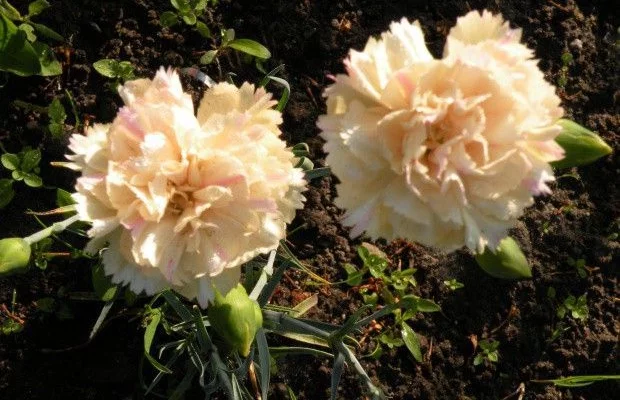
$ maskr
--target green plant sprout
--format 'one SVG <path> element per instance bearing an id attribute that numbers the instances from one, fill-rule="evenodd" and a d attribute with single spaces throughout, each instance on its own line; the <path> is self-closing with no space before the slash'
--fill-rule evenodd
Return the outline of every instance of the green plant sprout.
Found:
<path id="1" fill-rule="evenodd" d="M 478 342 L 478 346 L 481 350 L 476 356 L 473 361 L 474 366 L 477 366 L 481 364 L 486 360 L 492 363 L 497 363 L 499 359 L 499 353 L 498 349 L 501 342 L 491 339 L 485 339 Z"/>
<path id="2" fill-rule="evenodd" d="M 531 382 L 538 383 L 548 384 L 552 384 L 559 387 L 576 388 L 581 387 L 588 386 L 596 382 L 604 381 L 609 380 L 620 380 L 620 375 L 579 375 L 575 376 L 571 376 L 553 379 L 537 380 L 531 380 Z"/>
<path id="3" fill-rule="evenodd" d="M 572 267 L 574 267 L 578 275 L 582 278 L 586 278 L 588 274 L 588 271 L 586 267 L 586 263 L 585 259 L 581 258 L 576 260 L 571 257 L 569 257 L 567 261 L 567 264 Z"/>
<path id="4" fill-rule="evenodd" d="M 7 336 L 13 334 L 18 333 L 22 331 L 24 327 L 24 322 L 22 319 L 15 315 L 15 306 L 17 302 L 17 293 L 16 289 L 13 289 L 10 310 L 3 305 L 0 311 L 0 317 L 2 318 L 0 321 L 0 335 L 4 335 Z"/>
<path id="5" fill-rule="evenodd" d="M 35 0 L 28 5 L 28 13 L 24 16 L 6 0 L 0 0 L 0 70 L 12 73 L 19 76 L 28 76 L 35 75 L 50 76 L 62 74 L 62 66 L 56 59 L 53 52 L 48 45 L 38 40 L 37 34 L 49 39 L 65 42 L 63 37 L 45 25 L 33 22 L 32 19 L 51 6 L 46 0 Z"/>
<path id="6" fill-rule="evenodd" d="M 7 153 L 0 143 L 0 148 L 4 153 L 0 158 L 2 166 L 8 171 L 10 171 L 11 177 L 0 179 L 0 208 L 4 207 L 10 203 L 15 194 L 13 187 L 14 182 L 22 181 L 28 186 L 34 188 L 42 187 L 43 182 L 39 175 L 40 171 L 39 163 L 41 159 L 41 153 L 39 149 L 33 149 L 29 147 L 25 147 L 18 153 Z"/>
<path id="7" fill-rule="evenodd" d="M 48 129 L 54 138 L 60 139 L 64 136 L 65 130 L 65 121 L 67 117 L 66 111 L 59 98 L 54 98 L 48 107 L 47 110 L 49 118 Z"/>
<path id="8" fill-rule="evenodd" d="M 562 54 L 561 59 L 562 65 L 560 69 L 558 78 L 557 79 L 557 83 L 559 88 L 564 89 L 568 81 L 568 77 L 569 67 L 573 62 L 573 57 L 570 52 L 566 52 Z"/>
<path id="9" fill-rule="evenodd" d="M 450 290 L 453 291 L 463 288 L 465 285 L 455 279 L 449 279 L 451 280 L 446 280 L 443 282 L 446 287 Z"/>
<path id="10" fill-rule="evenodd" d="M 94 69 L 102 76 L 112 79 L 112 82 L 108 83 L 108 87 L 113 91 L 116 92 L 118 86 L 124 82 L 135 78 L 135 67 L 128 61 L 122 61 L 111 59 L 102 59 L 93 63 Z"/>
<path id="11" fill-rule="evenodd" d="M 374 247 L 366 244 L 358 247 L 358 254 L 364 266 L 360 269 L 351 264 L 345 264 L 344 268 L 347 273 L 346 283 L 353 287 L 362 297 L 364 304 L 369 307 L 378 307 L 393 306 L 406 296 L 410 297 L 413 304 L 406 310 L 395 307 L 391 313 L 394 319 L 393 324 L 388 326 L 378 335 L 374 350 L 369 356 L 377 358 L 382 355 L 384 346 L 391 349 L 405 345 L 416 361 L 423 362 L 418 336 L 408 323 L 419 312 L 438 312 L 441 308 L 431 300 L 421 298 L 407 294 L 417 285 L 414 275 L 416 270 L 412 268 L 402 270 L 388 271 L 388 262 L 384 254 Z"/>
<path id="12" fill-rule="evenodd" d="M 574 319 L 584 322 L 588 317 L 588 311 L 587 298 L 585 294 L 577 298 L 571 295 L 566 298 L 563 303 L 559 305 L 556 311 L 557 318 L 563 319 L 568 313 L 570 310 L 570 316 Z"/>
<path id="13" fill-rule="evenodd" d="M 181 21 L 190 26 L 194 26 L 197 31 L 205 38 L 211 38 L 211 32 L 205 23 L 199 19 L 203 16 L 208 6 L 216 6 L 219 0 L 170 0 L 171 5 L 174 7 L 175 11 L 164 11 L 160 17 L 160 22 L 163 27 L 170 27 L 176 25 Z"/>

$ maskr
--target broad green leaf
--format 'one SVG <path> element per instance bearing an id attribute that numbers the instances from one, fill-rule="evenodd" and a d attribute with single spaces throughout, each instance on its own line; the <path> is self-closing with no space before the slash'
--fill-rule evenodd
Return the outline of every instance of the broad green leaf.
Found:
<path id="1" fill-rule="evenodd" d="M 20 160 L 18 156 L 16 154 L 8 153 L 4 153 L 0 158 L 0 160 L 3 166 L 7 169 L 12 171 L 15 170 L 19 169 Z"/>
<path id="2" fill-rule="evenodd" d="M 61 102 L 58 98 L 54 98 L 48 107 L 48 115 L 51 120 L 57 123 L 61 123 L 65 121 L 67 116 L 65 109 Z"/>
<path id="3" fill-rule="evenodd" d="M 419 298 L 417 301 L 416 307 L 419 312 L 436 312 L 441 311 L 441 307 L 437 304 L 431 300 Z"/>
<path id="4" fill-rule="evenodd" d="M 134 76 L 134 66 L 128 61 L 119 61 L 116 67 L 116 76 L 125 80 L 132 79 Z"/>
<path id="5" fill-rule="evenodd" d="M 202 36 L 205 38 L 211 38 L 212 36 L 211 32 L 207 25 L 203 22 L 201 21 L 197 21 L 195 27 L 196 29 L 200 34 Z"/>
<path id="6" fill-rule="evenodd" d="M 118 286 L 112 283 L 110 277 L 105 274 L 104 268 L 102 264 L 97 264 L 92 270 L 92 282 L 94 290 L 97 295 L 101 300 L 106 302 L 110 301 L 114 299 L 116 295 L 118 290 Z"/>
<path id="7" fill-rule="evenodd" d="M 531 278 L 532 274 L 531 269 L 524 254 L 515 240 L 510 237 L 507 237 L 501 240 L 497 249 L 492 250 L 487 247 L 483 253 L 475 256 L 476 261 L 481 268 L 490 275 L 497 278 L 506 279 Z"/>
<path id="8" fill-rule="evenodd" d="M 63 137 L 64 133 L 64 124 L 57 123 L 55 122 L 51 122 L 48 126 L 48 128 L 53 137 L 59 139 Z"/>
<path id="9" fill-rule="evenodd" d="M 54 76 L 62 74 L 62 66 L 57 60 L 53 52 L 50 47 L 46 44 L 37 41 L 31 44 L 36 53 L 39 59 L 40 65 L 40 70 L 39 75 L 44 76 Z"/>
<path id="10" fill-rule="evenodd" d="M 13 198 L 15 194 L 12 186 L 14 182 L 10 179 L 0 179 L 0 209 L 4 208 L 4 207 L 10 203 Z"/>
<path id="11" fill-rule="evenodd" d="M 6 238 L 0 240 L 0 276 L 25 271 L 29 263 L 31 252 L 31 247 L 26 241 L 21 238 Z"/>
<path id="12" fill-rule="evenodd" d="M 56 195 L 56 203 L 58 207 L 63 207 L 75 204 L 76 203 L 74 199 L 72 197 L 71 193 L 60 188 L 57 188 Z"/>
<path id="13" fill-rule="evenodd" d="M 50 7 L 50 4 L 45 0 L 35 0 L 28 5 L 28 17 L 36 16 L 49 7 Z"/>
<path id="14" fill-rule="evenodd" d="M 196 24 L 197 20 L 197 18 L 194 12 L 191 11 L 187 13 L 182 15 L 182 18 L 183 20 L 186 24 L 191 26 Z"/>
<path id="15" fill-rule="evenodd" d="M 14 180 L 19 181 L 23 180 L 25 175 L 22 171 L 18 170 L 13 170 L 11 174 L 11 176 Z"/>
<path id="16" fill-rule="evenodd" d="M 204 65 L 207 65 L 213 62 L 217 54 L 217 50 L 209 50 L 201 56 L 199 62 Z"/>
<path id="17" fill-rule="evenodd" d="M 43 183 L 42 179 L 37 175 L 32 173 L 25 173 L 23 180 L 26 185 L 35 188 L 42 187 Z"/>
<path id="18" fill-rule="evenodd" d="M 178 19 L 177 14 L 171 11 L 166 11 L 161 14 L 160 19 L 160 24 L 164 27 L 171 27 L 178 23 Z"/>
<path id="19" fill-rule="evenodd" d="M 222 47 L 224 47 L 231 41 L 235 39 L 235 30 L 233 29 L 227 29 L 222 31 Z"/>
<path id="20" fill-rule="evenodd" d="M 43 298 L 37 299 L 35 303 L 38 309 L 46 313 L 51 313 L 55 311 L 56 309 L 56 302 L 54 298 L 50 297 L 47 297 Z"/>
<path id="21" fill-rule="evenodd" d="M 249 39 L 235 39 L 228 42 L 227 46 L 247 54 L 263 59 L 267 59 L 271 57 L 271 53 L 266 47 L 259 43 L 253 40 Z"/>
<path id="22" fill-rule="evenodd" d="M 32 42 L 36 41 L 37 37 L 34 33 L 34 29 L 31 25 L 26 23 L 23 23 L 18 26 L 19 30 L 23 31 L 26 35 L 28 41 Z"/>
<path id="23" fill-rule="evenodd" d="M 27 40 L 26 33 L 18 28 L 6 17 L 0 13 L 0 70 L 8 71 L 20 76 L 28 76 L 37 74 L 41 72 L 41 64 L 36 51 Z"/>
<path id="24" fill-rule="evenodd" d="M 415 359 L 419 362 L 423 362 L 423 357 L 421 352 L 419 340 L 416 334 L 411 327 L 407 324 L 403 322 L 401 325 L 401 335 L 404 342 L 406 346 Z"/>
<path id="25" fill-rule="evenodd" d="M 31 149 L 24 152 L 21 162 L 20 166 L 20 170 L 24 172 L 28 172 L 32 171 L 36 167 L 37 167 L 41 159 L 41 153 L 39 149 Z"/>
<path id="26" fill-rule="evenodd" d="M 106 77 L 111 78 L 116 78 L 118 69 L 118 61 L 113 59 L 102 59 L 93 63 L 93 66 L 98 73 Z"/>
<path id="27" fill-rule="evenodd" d="M 558 123 L 562 126 L 563 130 L 554 140 L 565 150 L 565 157 L 561 160 L 551 163 L 554 168 L 565 168 L 584 165 L 591 163 L 602 157 L 612 153 L 612 148 L 595 133 L 572 121 L 564 119 L 561 119 Z"/>
<path id="28" fill-rule="evenodd" d="M 61 42 L 66 42 L 66 40 L 59 34 L 45 25 L 32 22 L 30 22 L 30 23 L 39 34 L 47 38 Z"/>
<path id="29" fill-rule="evenodd" d="M 4 15 L 8 18 L 12 20 L 22 20 L 22 17 L 18 10 L 11 5 L 7 0 L 0 0 L 0 14 Z"/>

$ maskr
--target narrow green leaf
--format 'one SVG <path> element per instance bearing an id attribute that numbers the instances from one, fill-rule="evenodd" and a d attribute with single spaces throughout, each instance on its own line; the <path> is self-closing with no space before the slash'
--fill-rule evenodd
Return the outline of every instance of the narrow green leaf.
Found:
<path id="1" fill-rule="evenodd" d="M 172 372 L 170 369 L 160 363 L 150 355 L 150 350 L 157 328 L 160 323 L 162 315 L 160 309 L 152 309 L 150 315 L 150 320 L 146 327 L 144 334 L 144 352 L 145 356 L 154 368 L 164 373 L 171 374 Z"/>
<path id="2" fill-rule="evenodd" d="M 89 340 L 93 339 L 101 327 L 106 318 L 114 303 L 113 299 L 104 304 L 98 318 L 93 326 L 89 335 Z"/>
<path id="3" fill-rule="evenodd" d="M 249 39 L 239 38 L 241 39 L 234 39 L 227 43 L 227 46 L 234 49 L 253 56 L 263 59 L 267 59 L 271 57 L 271 53 L 266 47 L 259 43 L 253 40 Z"/>
<path id="4" fill-rule="evenodd" d="M 259 366 L 259 373 L 261 392 L 263 399 L 267 399 L 269 387 L 270 375 L 270 353 L 269 348 L 264 329 L 262 327 L 257 331 L 256 338 L 256 344 L 258 352 Z"/>
<path id="5" fill-rule="evenodd" d="M 339 352 L 338 353 L 335 358 L 331 376 L 331 388 L 330 399 L 335 400 L 337 397 L 337 392 L 339 384 L 344 369 L 345 361 L 345 355 Z"/>
<path id="6" fill-rule="evenodd" d="M 56 41 L 62 42 L 66 42 L 66 41 L 63 36 L 62 36 L 56 32 L 45 25 L 37 23 L 31 22 L 30 23 L 34 28 L 36 32 L 45 37 Z"/>
<path id="7" fill-rule="evenodd" d="M 191 312 L 179 299 L 172 291 L 168 290 L 162 292 L 162 295 L 167 302 L 183 320 L 184 322 L 188 322 L 193 321 L 193 316 Z"/>
<path id="8" fill-rule="evenodd" d="M 112 283 L 110 277 L 105 274 L 105 270 L 103 264 L 98 264 L 92 268 L 92 275 L 91 273 L 93 287 L 96 293 L 101 300 L 107 302 L 112 300 L 115 298 L 118 291 L 118 286 Z"/>

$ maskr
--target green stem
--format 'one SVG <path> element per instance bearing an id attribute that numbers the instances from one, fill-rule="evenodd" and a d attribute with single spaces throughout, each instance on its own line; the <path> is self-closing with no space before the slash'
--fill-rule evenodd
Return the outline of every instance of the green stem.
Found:
<path id="1" fill-rule="evenodd" d="M 69 226 L 74 223 L 80 220 L 79 214 L 78 216 L 77 214 L 67 219 L 59 222 L 57 222 L 46 228 L 29 236 L 23 239 L 30 245 L 31 245 L 46 238 L 50 236 L 54 233 L 58 233 L 64 230 Z"/>

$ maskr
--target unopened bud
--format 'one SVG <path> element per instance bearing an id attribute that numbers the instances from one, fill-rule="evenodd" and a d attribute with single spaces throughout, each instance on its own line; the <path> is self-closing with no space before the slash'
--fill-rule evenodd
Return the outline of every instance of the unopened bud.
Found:
<path id="1" fill-rule="evenodd" d="M 497 249 L 492 250 L 487 247 L 483 253 L 475 256 L 476 261 L 482 269 L 490 275 L 497 278 L 506 279 L 531 278 L 531 269 L 524 254 L 515 240 L 510 237 L 507 237 L 501 240 Z"/>
<path id="2" fill-rule="evenodd" d="M 551 163 L 554 168 L 565 168 L 589 164 L 604 156 L 611 154 L 612 148 L 595 133 L 572 121 L 564 119 L 557 121 L 563 128 L 562 132 L 554 140 L 565 150 L 565 157 L 561 160 Z"/>
<path id="3" fill-rule="evenodd" d="M 262 314 L 259 306 L 254 300 L 250 299 L 244 287 L 240 283 L 238 286 L 229 291 L 224 297 L 216 288 L 214 302 L 207 308 L 207 313 L 212 327 L 226 343 L 245 357 L 249 355 L 251 346 L 254 340 L 257 331 L 262 325 Z"/>
<path id="4" fill-rule="evenodd" d="M 30 259 L 31 249 L 29 243 L 21 238 L 7 238 L 0 240 L 0 275 L 5 275 L 25 271 L 28 265 Z"/>

